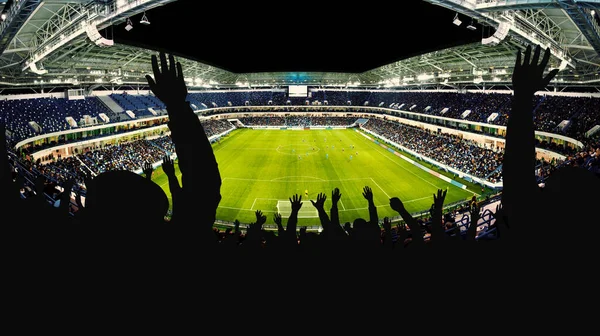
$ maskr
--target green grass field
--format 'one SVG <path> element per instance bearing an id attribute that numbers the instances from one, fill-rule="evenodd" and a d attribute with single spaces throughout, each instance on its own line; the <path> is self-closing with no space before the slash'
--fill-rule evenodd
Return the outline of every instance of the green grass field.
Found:
<path id="1" fill-rule="evenodd" d="M 334 188 L 339 188 L 342 195 L 339 206 L 341 223 L 361 217 L 368 219 L 368 204 L 362 195 L 363 187 L 368 186 L 372 189 L 380 218 L 399 215 L 389 207 L 389 198 L 400 197 L 409 212 L 428 210 L 433 201 L 433 194 L 439 189 L 448 189 L 445 204 L 468 199 L 473 196 L 473 192 L 456 187 L 414 166 L 369 140 L 354 130 L 263 130 L 241 129 L 233 132 L 213 146 L 222 178 L 222 199 L 217 212 L 217 219 L 232 221 L 236 219 L 245 224 L 255 221 L 255 211 L 260 210 L 267 215 L 267 224 L 273 224 L 273 213 L 280 211 L 285 220 L 290 210 L 289 198 L 297 192 L 305 202 L 299 214 L 299 225 L 319 225 L 319 220 L 316 212 L 309 200 L 315 200 L 320 191 L 327 195 L 325 207 L 328 211 L 331 206 L 331 193 Z M 160 166 L 153 174 L 153 180 L 170 195 L 167 178 Z M 304 195 L 308 189 L 308 198 Z"/>

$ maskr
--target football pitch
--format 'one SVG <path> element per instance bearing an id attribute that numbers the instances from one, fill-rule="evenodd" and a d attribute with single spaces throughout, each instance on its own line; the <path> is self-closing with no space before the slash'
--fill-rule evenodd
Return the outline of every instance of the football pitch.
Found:
<path id="1" fill-rule="evenodd" d="M 327 196 L 325 207 L 328 213 L 331 206 L 331 193 L 334 188 L 339 188 L 342 196 L 338 206 L 341 223 L 352 222 L 359 217 L 368 219 L 368 201 L 362 196 L 364 186 L 369 186 L 372 190 L 380 219 L 399 215 L 389 207 L 389 198 L 394 197 L 400 198 L 409 212 L 428 210 L 433 202 L 433 194 L 439 189 L 448 189 L 445 204 L 472 198 L 474 192 L 457 187 L 413 165 L 366 138 L 354 129 L 332 130 L 268 130 L 240 129 L 234 131 L 213 146 L 220 170 L 222 181 L 221 193 L 222 197 L 217 213 L 217 219 L 228 221 L 238 220 L 242 223 L 255 222 L 255 210 L 261 210 L 267 217 L 267 224 L 273 224 L 273 215 L 277 212 L 282 214 L 284 226 L 291 211 L 289 199 L 294 194 L 302 195 L 303 204 L 299 214 L 299 225 L 319 225 L 318 213 L 309 200 L 315 200 L 321 191 Z M 167 178 L 160 166 L 153 174 L 153 179 L 170 196 Z"/>

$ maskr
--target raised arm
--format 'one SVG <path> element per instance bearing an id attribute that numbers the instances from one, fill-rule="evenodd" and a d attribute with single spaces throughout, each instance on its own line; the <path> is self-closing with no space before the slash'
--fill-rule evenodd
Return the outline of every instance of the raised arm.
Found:
<path id="1" fill-rule="evenodd" d="M 340 192 L 339 188 L 335 188 L 332 192 L 332 206 L 330 212 L 330 217 L 331 229 L 332 233 L 337 237 L 342 238 L 347 238 L 348 236 L 344 229 L 341 225 L 339 218 L 339 213 L 338 204 L 340 200 L 342 195 Z"/>
<path id="2" fill-rule="evenodd" d="M 420 227 L 418 223 L 406 209 L 400 199 L 396 197 L 390 198 L 390 207 L 394 210 L 399 213 L 408 226 L 412 237 L 411 243 L 415 245 L 424 245 L 423 234 Z"/>
<path id="3" fill-rule="evenodd" d="M 331 228 L 330 221 L 329 217 L 324 209 L 324 203 L 326 199 L 326 195 L 323 193 L 318 193 L 316 201 L 311 200 L 312 205 L 317 209 L 319 217 L 323 230 L 322 234 L 329 239 L 331 236 Z"/>
<path id="4" fill-rule="evenodd" d="M 522 61 L 520 52 L 518 52 L 512 78 L 514 94 L 512 103 L 512 107 L 507 126 L 505 150 L 503 160 L 503 191 L 502 202 L 509 218 L 518 218 L 520 214 L 526 213 L 531 200 L 535 198 L 537 187 L 535 175 L 535 139 L 534 135 L 533 106 L 534 93 L 545 88 L 557 73 L 558 69 L 551 70 L 544 78 L 543 74 L 550 57 L 550 49 L 545 51 L 542 61 L 538 64 L 541 51 L 540 46 L 536 47 L 533 57 L 531 57 L 532 47 L 528 46 Z"/>
<path id="5" fill-rule="evenodd" d="M 177 221 L 177 203 L 179 202 L 179 198 L 181 191 L 181 187 L 175 173 L 174 163 L 172 159 L 167 155 L 163 159 L 162 167 L 164 171 L 168 178 L 169 189 L 171 194 L 172 204 L 171 203 L 172 209 L 172 220 Z"/>
<path id="6" fill-rule="evenodd" d="M 289 218 L 287 224 L 286 231 L 286 235 L 287 239 L 296 239 L 296 231 L 298 219 L 298 213 L 302 206 L 302 196 L 296 194 L 289 198 L 291 205 L 292 210 Z"/>
<path id="7" fill-rule="evenodd" d="M 182 197 L 184 201 L 186 218 L 196 218 L 204 227 L 203 233 L 213 236 L 212 229 L 216 214 L 216 210 L 221 198 L 220 192 L 221 180 L 217 162 L 211 146 L 198 117 L 192 110 L 187 100 L 187 91 L 182 68 L 179 62 L 175 63 L 173 55 L 169 55 L 170 67 L 167 63 L 165 54 L 160 52 L 160 69 L 156 56 L 152 55 L 153 78 L 147 74 L 146 78 L 153 93 L 166 105 L 170 120 L 168 125 L 171 131 L 171 135 L 178 157 L 180 170 L 182 174 Z M 198 211 L 199 204 L 203 208 Z"/>
<path id="8" fill-rule="evenodd" d="M 373 193 L 370 187 L 366 185 L 363 189 L 363 196 L 368 202 L 368 206 L 370 218 L 369 222 L 373 225 L 377 225 L 379 227 L 377 208 L 376 207 L 373 200 Z"/>
<path id="9" fill-rule="evenodd" d="M 431 239 L 431 243 L 438 243 L 447 240 L 448 236 L 446 235 L 443 227 L 442 226 L 442 220 L 443 204 L 446 196 L 447 190 L 438 189 L 437 194 L 433 194 L 434 203 L 433 204 L 431 214 L 431 232 L 432 230 Z"/>

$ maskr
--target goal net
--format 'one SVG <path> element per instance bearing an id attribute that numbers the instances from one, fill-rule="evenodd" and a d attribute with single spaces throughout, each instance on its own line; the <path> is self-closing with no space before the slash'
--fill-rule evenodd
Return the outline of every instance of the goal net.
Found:
<path id="1" fill-rule="evenodd" d="M 318 212 L 314 206 L 312 205 L 310 201 L 302 201 L 302 206 L 298 213 L 298 218 L 318 218 Z M 279 200 L 277 204 L 277 211 L 281 214 L 282 218 L 286 218 L 290 216 L 292 210 L 291 206 L 291 202 L 288 200 Z"/>

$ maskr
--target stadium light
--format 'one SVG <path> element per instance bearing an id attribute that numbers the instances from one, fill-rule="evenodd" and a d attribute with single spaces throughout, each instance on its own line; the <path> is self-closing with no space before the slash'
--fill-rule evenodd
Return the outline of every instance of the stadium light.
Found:
<path id="1" fill-rule="evenodd" d="M 2 12 L 1 17 L 0 15 L 1 20 L 5 21 L 4 20 L 8 17 L 7 16 L 6 12 Z"/>
<path id="2" fill-rule="evenodd" d="M 146 25 L 150 25 L 150 21 L 148 19 L 146 15 L 146 13 L 145 11 L 140 21 L 140 23 Z"/>
<path id="3" fill-rule="evenodd" d="M 474 31 L 474 30 L 478 29 L 473 25 L 473 20 L 472 18 L 471 24 L 469 24 L 466 28 Z"/>
<path id="4" fill-rule="evenodd" d="M 127 25 L 125 26 L 125 30 L 127 31 L 131 31 L 129 30 L 133 29 L 133 26 L 131 21 L 129 17 L 127 20 Z"/>
<path id="5" fill-rule="evenodd" d="M 454 18 L 453 23 L 458 26 L 459 26 L 463 23 L 462 22 L 458 17 L 458 14 L 457 12 Z"/>

